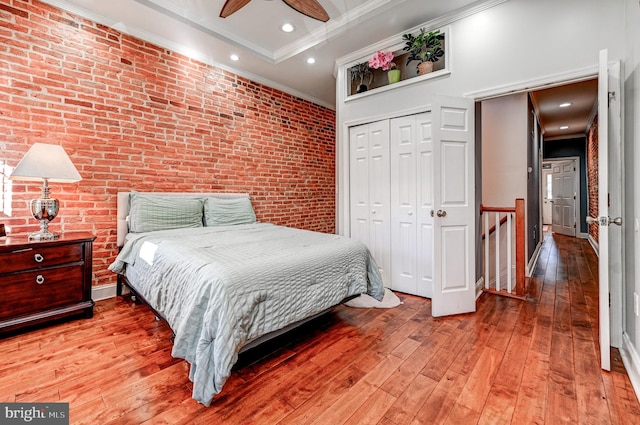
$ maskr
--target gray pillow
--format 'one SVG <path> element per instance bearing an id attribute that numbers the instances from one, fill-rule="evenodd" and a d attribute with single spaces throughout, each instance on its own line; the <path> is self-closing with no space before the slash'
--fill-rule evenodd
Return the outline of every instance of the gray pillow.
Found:
<path id="1" fill-rule="evenodd" d="M 133 233 L 138 233 L 179 228 L 194 228 L 203 226 L 203 199 L 199 198 L 181 197 L 175 197 L 163 195 L 147 194 L 132 192 L 130 196 L 129 227 L 129 231 Z"/>
<path id="2" fill-rule="evenodd" d="M 206 198 L 204 206 L 205 226 L 218 226 L 244 224 L 256 223 L 256 217 L 251 202 L 250 198 L 236 198 L 230 199 L 210 198 Z"/>

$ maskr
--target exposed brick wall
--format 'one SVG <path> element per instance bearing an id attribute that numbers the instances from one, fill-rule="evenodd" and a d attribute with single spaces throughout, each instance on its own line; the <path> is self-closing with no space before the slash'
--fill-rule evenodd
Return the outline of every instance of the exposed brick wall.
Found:
<path id="1" fill-rule="evenodd" d="M 144 191 L 247 192 L 252 196 L 258 220 L 324 232 L 334 232 L 335 208 L 335 112 L 148 43 L 34 0 L 4 0 L 0 6 L 0 165 L 10 172 L 34 142 L 62 144 L 83 177 L 81 182 L 73 184 L 51 184 L 51 191 L 61 202 L 61 213 L 49 227 L 55 231 L 86 230 L 98 236 L 94 247 L 94 285 L 114 282 L 114 275 L 106 269 L 116 255 L 116 192 L 134 189 Z M 14 234 L 34 231 L 39 226 L 27 212 L 26 201 L 39 195 L 40 184 L 16 181 L 7 186 L 9 203 L 0 214 L 0 220 Z"/>
<path id="2" fill-rule="evenodd" d="M 598 210 L 598 117 L 596 116 L 593 123 L 588 132 L 587 141 L 587 153 L 586 157 L 587 165 L 588 204 L 588 215 L 592 217 L 599 217 Z M 589 224 L 589 233 L 597 243 L 598 240 L 598 224 Z"/>

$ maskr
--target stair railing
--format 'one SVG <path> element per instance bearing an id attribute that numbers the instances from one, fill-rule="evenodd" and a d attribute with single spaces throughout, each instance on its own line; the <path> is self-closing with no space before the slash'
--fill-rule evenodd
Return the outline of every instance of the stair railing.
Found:
<path id="1" fill-rule="evenodd" d="M 524 297 L 526 292 L 525 283 L 525 234 L 524 199 L 518 197 L 515 201 L 515 207 L 490 207 L 481 205 L 481 213 L 483 217 L 484 261 L 484 287 L 485 291 L 511 296 Z M 501 229 L 506 230 L 505 246 L 502 248 L 506 250 L 506 280 L 504 288 L 501 281 L 502 268 L 501 252 Z M 492 245 L 495 264 L 494 281 L 490 280 Z M 515 287 L 514 289 L 512 272 L 513 266 L 513 254 L 515 250 Z M 491 226 L 490 219 L 493 214 L 495 223 Z M 515 221 L 515 231 L 512 230 L 514 219 Z M 490 243 L 493 236 L 494 244 Z"/>

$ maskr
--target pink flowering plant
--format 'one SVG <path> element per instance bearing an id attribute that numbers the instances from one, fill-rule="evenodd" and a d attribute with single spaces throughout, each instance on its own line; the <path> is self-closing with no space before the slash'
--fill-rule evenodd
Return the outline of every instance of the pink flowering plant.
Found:
<path id="1" fill-rule="evenodd" d="M 396 64 L 393 62 L 394 56 L 393 52 L 384 52 L 378 51 L 368 62 L 369 68 L 376 69 L 380 68 L 384 71 L 396 69 Z"/>

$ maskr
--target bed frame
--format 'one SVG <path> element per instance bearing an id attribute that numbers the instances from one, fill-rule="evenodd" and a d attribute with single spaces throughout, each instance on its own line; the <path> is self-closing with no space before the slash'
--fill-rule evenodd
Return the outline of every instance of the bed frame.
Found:
<path id="1" fill-rule="evenodd" d="M 126 236 L 129 232 L 127 218 L 129 214 L 129 196 L 131 192 L 117 192 L 117 245 L 119 249 L 124 245 Z M 251 341 L 241 348 L 239 352 L 241 353 L 253 348 L 265 342 L 273 339 L 312 320 L 329 312 L 334 307 L 331 307 L 316 314 L 289 325 L 279 330 L 274 331 L 257 338 Z M 136 192 L 142 194 L 167 195 L 179 197 L 192 197 L 196 196 L 220 198 L 224 199 L 251 198 L 247 193 L 221 193 L 167 192 Z M 134 301 L 138 301 L 146 305 L 149 309 L 153 311 L 157 319 L 161 320 L 171 329 L 166 319 L 151 306 L 140 294 L 136 292 L 128 281 L 125 275 L 117 274 L 117 296 L 122 296 L 123 286 L 128 288 Z M 341 304 L 359 296 L 357 295 L 346 298 L 339 303 Z"/>

